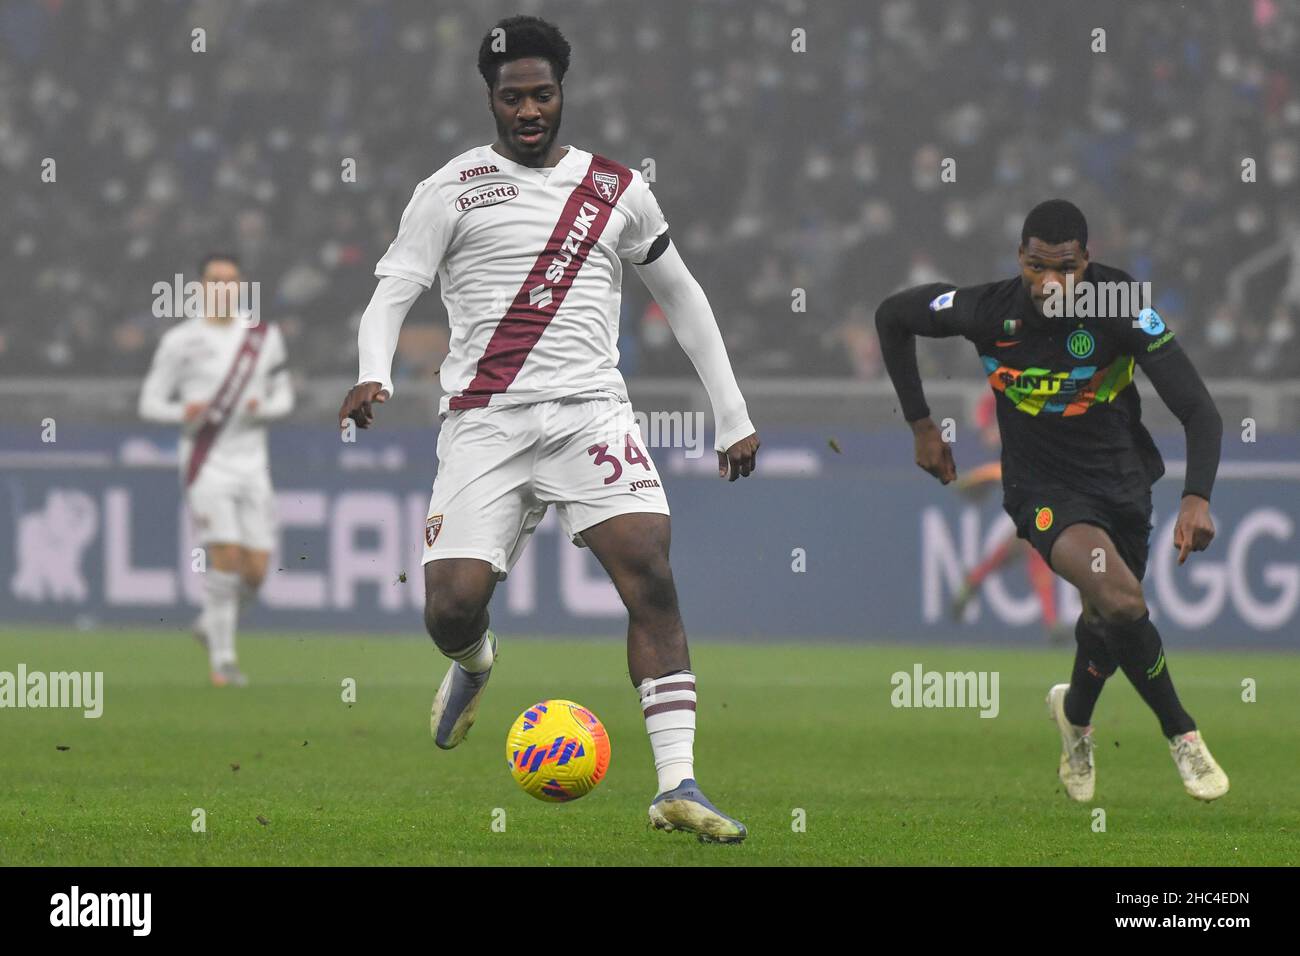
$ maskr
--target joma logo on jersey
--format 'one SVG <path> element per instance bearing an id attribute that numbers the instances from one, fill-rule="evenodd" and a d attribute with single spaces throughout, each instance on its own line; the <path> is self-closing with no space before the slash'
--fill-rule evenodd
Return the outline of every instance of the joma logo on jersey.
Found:
<path id="1" fill-rule="evenodd" d="M 475 177 L 491 173 L 496 173 L 500 172 L 499 168 L 495 165 L 483 165 L 460 171 L 460 182 L 464 182 Z"/>
<path id="2" fill-rule="evenodd" d="M 519 196 L 519 189 L 511 183 L 483 183 L 461 194 L 455 201 L 454 205 L 457 210 L 463 212 L 475 208 L 493 205 L 509 201 Z"/>
<path id="3" fill-rule="evenodd" d="M 580 254 L 581 243 L 587 238 L 599 209 L 585 200 L 576 216 L 574 225 L 570 230 L 561 246 L 561 253 L 553 258 L 545 273 L 546 280 L 553 284 L 559 283 L 574 257 Z"/>

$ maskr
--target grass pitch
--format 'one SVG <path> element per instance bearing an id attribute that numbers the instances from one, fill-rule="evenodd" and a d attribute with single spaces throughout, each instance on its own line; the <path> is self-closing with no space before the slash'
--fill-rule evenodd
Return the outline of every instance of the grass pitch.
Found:
<path id="1" fill-rule="evenodd" d="M 123 631 L 99 634 L 15 629 L 0 633 L 0 671 L 104 671 L 104 713 L 96 720 L 70 710 L 0 709 L 0 863 L 11 865 L 622 864 L 1274 865 L 1300 861 L 1296 728 L 1300 725 L 1300 656 L 1170 653 L 1170 666 L 1180 694 L 1233 783 L 1228 796 L 1208 806 L 1186 797 L 1154 718 L 1120 674 L 1111 681 L 1095 713 L 1098 775 L 1097 799 L 1086 806 L 1067 801 L 1055 776 L 1059 739 L 1042 703 L 1049 684 L 1068 678 L 1071 651 L 914 646 L 698 644 L 692 651 L 700 688 L 697 771 L 706 793 L 751 829 L 742 846 L 703 846 L 689 836 L 650 831 L 645 810 L 655 791 L 651 754 L 619 640 L 558 642 L 503 634 L 501 657 L 473 732 L 457 751 L 437 751 L 428 734 L 428 707 L 446 664 L 425 640 L 265 635 L 241 637 L 241 662 L 254 683 L 244 690 L 210 688 L 203 653 L 184 635 Z M 541 804 L 517 790 L 505 765 L 505 733 L 518 712 L 543 697 L 571 697 L 597 712 L 614 743 L 610 773 L 592 795 L 568 805 Z M 973 709 L 894 709 L 890 676 L 919 662 L 927 670 L 1000 672 L 1000 714 L 984 720 Z M 1242 679 L 1256 679 L 1258 702 L 1242 702 Z M 344 678 L 356 680 L 356 703 L 341 699 Z M 1105 832 L 1095 832 L 1094 808 L 1105 809 Z M 194 832 L 195 809 L 204 811 L 206 832 Z"/>

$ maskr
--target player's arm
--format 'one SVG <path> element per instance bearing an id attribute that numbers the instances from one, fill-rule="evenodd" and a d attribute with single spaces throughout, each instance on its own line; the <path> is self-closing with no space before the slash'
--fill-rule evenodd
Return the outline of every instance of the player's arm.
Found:
<path id="1" fill-rule="evenodd" d="M 138 412 L 141 418 L 147 421 L 171 424 L 180 424 L 188 420 L 186 403 L 174 397 L 178 382 L 178 357 L 168 338 L 164 337 L 153 356 L 149 370 L 143 383 L 138 402 Z"/>
<path id="2" fill-rule="evenodd" d="M 267 391 L 264 402 L 253 399 L 249 410 L 257 423 L 264 424 L 286 417 L 292 412 L 295 404 L 295 392 L 291 375 L 287 363 L 287 351 L 279 325 L 273 325 L 268 332 L 268 348 L 272 367 L 267 376 Z"/>
<path id="3" fill-rule="evenodd" d="M 376 267 L 375 274 L 380 280 L 362 317 L 358 330 L 359 373 L 357 384 L 346 395 L 339 412 L 340 427 L 346 427 L 349 419 L 366 429 L 374 421 L 372 403 L 384 403 L 394 392 L 391 371 L 401 327 L 411 307 L 423 291 L 431 288 L 450 242 L 454 226 L 448 218 L 447 207 L 433 178 L 418 184 L 403 213 L 396 237 Z"/>
<path id="4" fill-rule="evenodd" d="M 1185 432 L 1187 466 L 1183 492 L 1174 533 L 1174 544 L 1179 550 L 1179 565 L 1184 562 L 1189 552 L 1206 550 L 1216 531 L 1209 513 L 1209 501 L 1216 477 L 1221 454 L 1222 418 L 1209 392 L 1190 359 L 1169 333 L 1141 344 L 1141 351 L 1135 349 L 1136 359 L 1162 400 L 1183 426 Z"/>
<path id="5" fill-rule="evenodd" d="M 876 310 L 876 324 L 883 361 L 896 391 L 904 418 L 913 431 L 917 465 L 946 484 L 956 479 L 956 468 L 950 446 L 942 440 L 941 433 L 932 419 L 925 397 L 916 357 L 916 336 L 945 337 L 962 333 L 961 322 L 969 312 L 952 284 L 933 283 L 904 290 L 886 298 Z"/>
<path id="6" fill-rule="evenodd" d="M 716 319 L 704 291 L 688 269 L 665 232 L 653 244 L 645 261 L 635 264 L 636 271 L 664 313 L 674 335 L 692 362 L 710 398 L 715 422 L 715 445 L 719 458 L 719 475 L 732 480 L 749 475 L 756 468 L 756 453 L 761 443 L 748 416 L 746 404 L 736 381 Z"/>
<path id="7" fill-rule="evenodd" d="M 411 307 L 426 288 L 416 282 L 394 275 L 386 275 L 381 278 L 361 319 L 358 329 L 359 374 L 357 383 L 346 395 L 339 413 L 340 427 L 345 427 L 350 418 L 359 428 L 367 428 L 373 421 L 372 403 L 384 403 L 393 393 L 392 364 L 401 328 Z"/>

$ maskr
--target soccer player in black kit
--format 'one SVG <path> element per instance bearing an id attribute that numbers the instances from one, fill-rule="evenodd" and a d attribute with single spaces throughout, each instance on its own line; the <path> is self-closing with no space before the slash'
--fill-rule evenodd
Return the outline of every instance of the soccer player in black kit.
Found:
<path id="1" fill-rule="evenodd" d="M 1062 289 L 1133 280 L 1124 271 L 1089 261 L 1086 220 L 1077 207 L 1061 199 L 1036 205 L 1024 223 L 1019 251 L 1020 275 L 1003 281 L 962 288 L 936 283 L 901 291 L 882 302 L 875 316 L 883 358 L 914 436 L 916 464 L 946 484 L 957 477 L 952 453 L 929 414 L 917 366 L 914 337 L 964 336 L 974 344 L 995 395 L 1003 449 L 1003 503 L 1020 536 L 1030 541 L 1056 573 L 1079 589 L 1083 610 L 1075 626 L 1077 651 L 1070 683 L 1052 686 L 1046 702 L 1063 738 L 1059 775 L 1071 799 L 1089 801 L 1096 789 L 1091 716 L 1106 679 L 1120 668 L 1158 718 L 1187 793 L 1206 802 L 1226 794 L 1230 785 L 1177 696 L 1157 628 L 1151 623 L 1140 582 L 1145 572 L 1151 526 L 1151 487 L 1164 473 L 1163 461 L 1144 425 L 1132 369 L 1139 364 L 1158 394 L 1185 427 L 1188 469 L 1173 539 L 1182 565 L 1189 552 L 1205 550 L 1215 533 L 1208 504 L 1219 462 L 1222 421 L 1210 395 L 1176 338 L 1153 308 L 1133 309 L 1130 314 L 1088 318 L 1059 318 Z"/>

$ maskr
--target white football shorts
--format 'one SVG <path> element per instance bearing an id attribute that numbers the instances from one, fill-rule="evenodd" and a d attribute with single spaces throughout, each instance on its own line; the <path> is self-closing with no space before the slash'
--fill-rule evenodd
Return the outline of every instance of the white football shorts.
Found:
<path id="1" fill-rule="evenodd" d="M 438 467 L 426 523 L 423 563 L 448 558 L 478 558 L 491 563 L 503 579 L 513 566 L 549 505 L 555 505 L 563 529 L 576 546 L 585 547 L 580 532 L 612 517 L 630 513 L 670 513 L 657 469 L 646 450 L 630 403 L 614 398 L 578 398 L 509 406 L 491 406 L 449 412 L 443 421 L 437 444 Z"/>
<path id="2" fill-rule="evenodd" d="M 274 492 L 269 483 L 254 483 L 236 486 L 227 482 L 207 481 L 201 474 L 186 492 L 186 500 L 196 539 L 204 546 L 215 544 L 236 544 L 250 550 L 273 551 L 277 537 L 277 523 Z"/>

